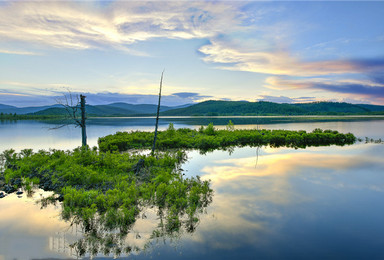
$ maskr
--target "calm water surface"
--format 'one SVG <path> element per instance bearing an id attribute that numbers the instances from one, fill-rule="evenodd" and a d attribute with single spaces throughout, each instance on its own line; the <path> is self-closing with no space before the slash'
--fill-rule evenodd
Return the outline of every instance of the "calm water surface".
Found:
<path id="1" fill-rule="evenodd" d="M 215 193 L 211 204 L 200 218 L 199 226 L 193 234 L 182 234 L 176 239 L 154 242 L 148 250 L 124 256 L 128 259 L 333 259 L 384 259 L 384 202 L 384 144 L 357 143 L 351 146 L 339 147 L 335 146 L 300 149 L 262 147 L 258 148 L 237 148 L 233 152 L 217 151 L 203 155 L 196 151 L 188 152 L 189 159 L 182 168 L 187 176 L 199 175 L 204 179 L 210 179 Z M 83 236 L 80 230 L 60 220 L 58 216 L 61 208 L 52 206 L 42 210 L 35 204 L 33 198 L 19 198 L 13 194 L 0 200 L 0 259 L 34 259 L 55 258 L 62 259 L 73 258 L 76 254 L 67 246 Z M 0 125 L 0 150 L 12 148 L 19 150 L 24 148 L 45 149 L 51 148 L 72 149 L 81 141 L 80 130 L 69 127 L 53 131 L 46 130 L 53 125 L 30 121 L 21 121 L 16 123 L 4 123 Z M 310 131 L 315 128 L 332 129 L 344 132 L 351 132 L 360 137 L 384 138 L 384 120 L 367 121 L 303 122 L 256 124 L 252 122 L 238 126 L 243 128 L 302 129 Z M 135 130 L 153 130 L 153 120 L 140 121 L 117 119 L 108 122 L 104 120 L 94 121 L 88 128 L 89 144 L 96 145 L 97 137 L 120 131 Z M 139 220 L 134 229 L 141 237 L 127 238 L 126 244 L 146 244 L 154 223 Z M 200 125 L 184 121 L 174 122 L 176 127 L 197 127 Z M 160 128 L 165 129 L 170 121 L 163 120 Z M 46 194 L 37 192 L 34 199 Z M 100 255 L 100 259 L 113 258 Z"/>
<path id="2" fill-rule="evenodd" d="M 207 125 L 212 121 L 217 128 L 224 128 L 228 121 L 232 120 L 236 128 L 245 129 L 276 129 L 299 130 L 311 131 L 316 128 L 337 130 L 341 132 L 351 132 L 359 137 L 381 138 L 383 139 L 384 119 L 368 118 L 365 120 L 359 120 L 348 118 L 343 121 L 330 121 L 324 120 L 319 122 L 302 119 L 300 121 L 287 118 L 274 118 L 178 118 L 160 119 L 159 124 L 159 129 L 162 130 L 166 129 L 170 123 L 174 123 L 175 128 L 180 128 L 185 127 L 198 129 L 202 125 Z M 33 148 L 34 150 L 55 148 L 56 149 L 72 149 L 81 145 L 81 130 L 71 125 L 56 129 L 62 122 L 22 120 L 20 121 L 0 121 L 0 152 L 11 148 L 17 151 L 28 148 Z M 88 144 L 91 146 L 97 146 L 97 139 L 102 136 L 116 133 L 118 131 L 133 131 L 137 130 L 148 131 L 154 131 L 155 118 L 94 118 L 87 121 L 87 130 Z"/>

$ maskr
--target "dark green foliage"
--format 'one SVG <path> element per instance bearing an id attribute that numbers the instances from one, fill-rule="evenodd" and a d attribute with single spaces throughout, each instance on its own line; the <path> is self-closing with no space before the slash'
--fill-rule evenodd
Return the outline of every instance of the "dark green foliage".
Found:
<path id="1" fill-rule="evenodd" d="M 169 116 L 243 116 L 278 115 L 327 115 L 362 114 L 379 114 L 384 112 L 384 106 L 364 105 L 358 105 L 346 103 L 328 102 L 299 103 L 297 104 L 283 104 L 261 101 L 257 102 L 235 101 L 216 101 L 212 100 L 203 102 L 184 108 L 169 110 L 162 113 L 162 115 Z"/>
<path id="2" fill-rule="evenodd" d="M 199 115 L 212 116 L 235 115 L 272 115 L 280 114 L 284 115 L 304 113 L 304 110 L 292 106 L 287 104 L 280 104 L 269 102 L 257 102 L 235 101 L 214 101 L 212 100 L 199 103 L 195 105 L 184 108 L 176 109 L 163 112 L 162 115 L 176 116 L 179 115 L 192 116 Z"/>
<path id="3" fill-rule="evenodd" d="M 354 135 L 350 133 L 346 134 L 339 133 L 336 131 L 316 129 L 311 133 L 304 131 L 276 130 L 235 130 L 233 124 L 229 124 L 226 130 L 216 130 L 211 122 L 205 129 L 202 125 L 199 130 L 195 130 L 183 128 L 175 130 L 160 131 L 158 135 L 157 148 L 164 150 L 174 148 L 199 149 L 205 151 L 235 146 L 252 146 L 269 145 L 273 147 L 277 147 L 284 146 L 298 148 L 304 148 L 307 146 L 334 145 L 343 145 L 355 143 L 356 139 Z M 137 132 L 121 132 L 98 139 L 100 151 L 125 151 L 129 149 L 144 148 L 150 148 L 153 133 L 136 131 Z"/>
<path id="4" fill-rule="evenodd" d="M 0 114 L 0 120 L 13 120 L 36 120 L 55 119 L 60 118 L 65 116 L 59 116 L 50 114 L 48 115 L 29 115 L 21 114 L 23 115 L 15 114 Z"/>

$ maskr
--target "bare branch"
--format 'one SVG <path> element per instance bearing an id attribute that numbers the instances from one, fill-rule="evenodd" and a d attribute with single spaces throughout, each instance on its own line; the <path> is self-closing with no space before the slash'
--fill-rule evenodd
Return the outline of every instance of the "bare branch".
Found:
<path id="1" fill-rule="evenodd" d="M 64 124 L 57 126 L 48 128 L 48 130 L 56 130 L 62 128 L 66 126 L 68 126 L 68 124 Z"/>
<path id="2" fill-rule="evenodd" d="M 54 130 L 59 129 L 63 127 L 71 124 L 75 124 L 75 127 L 81 127 L 81 123 L 78 112 L 80 103 L 78 95 L 73 95 L 71 91 L 67 88 L 68 94 L 63 93 L 63 99 L 56 98 L 56 102 L 59 104 L 65 109 L 66 113 L 66 117 L 65 119 L 73 121 L 70 123 L 64 123 L 61 125 L 49 129 Z"/>
<path id="3" fill-rule="evenodd" d="M 60 100 L 56 100 L 58 104 L 62 105 L 65 110 L 69 120 L 71 120 L 73 124 L 74 122 L 75 127 L 81 127 L 82 131 L 82 146 L 85 147 L 87 146 L 86 137 L 86 114 L 85 109 L 86 105 L 85 96 L 81 95 L 79 100 L 79 95 L 76 95 L 76 105 L 74 102 L 74 97 L 69 89 L 67 95 L 63 94 L 65 102 L 64 102 Z M 49 130 L 53 130 L 61 128 L 70 124 L 71 123 L 67 123 L 54 127 Z M 79 113 L 79 109 L 80 111 L 82 113 Z"/>

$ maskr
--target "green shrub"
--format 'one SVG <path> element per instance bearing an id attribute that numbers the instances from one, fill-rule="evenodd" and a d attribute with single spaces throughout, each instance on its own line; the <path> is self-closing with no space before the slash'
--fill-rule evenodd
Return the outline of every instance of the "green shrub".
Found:
<path id="1" fill-rule="evenodd" d="M 213 125 L 213 123 L 209 123 L 207 127 L 204 129 L 204 133 L 207 135 L 215 135 L 215 129 Z"/>

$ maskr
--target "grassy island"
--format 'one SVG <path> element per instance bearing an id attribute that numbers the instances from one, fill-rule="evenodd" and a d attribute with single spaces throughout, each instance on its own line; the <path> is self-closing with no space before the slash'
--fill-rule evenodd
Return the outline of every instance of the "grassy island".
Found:
<path id="1" fill-rule="evenodd" d="M 230 121 L 225 130 L 218 130 L 214 128 L 213 124 L 210 124 L 206 127 L 201 127 L 197 130 L 183 128 L 175 130 L 171 123 L 167 130 L 159 132 L 156 145 L 158 149 L 163 150 L 172 148 L 183 149 L 198 149 L 205 151 L 230 147 L 243 146 L 256 146 L 269 145 L 272 147 L 277 147 L 284 146 L 296 148 L 304 148 L 308 146 L 341 145 L 353 144 L 357 138 L 351 133 L 344 134 L 337 131 L 316 129 L 312 132 L 283 130 L 235 130 L 233 125 Z M 154 133 L 139 131 L 121 132 L 103 137 L 98 140 L 100 151 L 126 151 L 130 149 L 149 149 L 152 145 Z"/>

